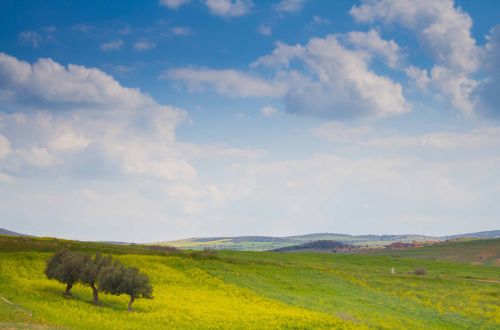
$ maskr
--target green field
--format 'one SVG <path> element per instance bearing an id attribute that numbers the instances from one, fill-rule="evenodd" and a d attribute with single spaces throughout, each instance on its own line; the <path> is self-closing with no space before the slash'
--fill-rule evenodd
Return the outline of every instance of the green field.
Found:
<path id="1" fill-rule="evenodd" d="M 389 256 L 322 254 L 220 251 L 214 253 L 194 252 L 165 252 L 151 250 L 143 246 L 130 246 L 62 241 L 52 239 L 14 238 L 3 236 L 0 241 L 0 328 L 61 329 L 319 329 L 346 328 L 411 329 L 498 329 L 500 325 L 500 268 L 493 265 L 474 265 L 456 262 Z M 92 294 L 89 288 L 77 284 L 72 298 L 62 297 L 63 285 L 44 278 L 43 271 L 45 262 L 52 252 L 62 247 L 68 247 L 89 252 L 100 251 L 111 253 L 125 264 L 137 267 L 150 276 L 154 289 L 154 300 L 138 300 L 132 313 L 127 312 L 127 297 L 101 295 L 102 306 L 92 306 Z M 411 272 L 418 267 L 425 267 L 427 275 L 415 275 Z M 458 242 L 455 250 L 464 252 L 460 245 L 469 242 Z M 396 272 L 390 273 L 392 266 Z"/>
<path id="2" fill-rule="evenodd" d="M 478 265 L 493 265 L 500 266 L 500 239 L 469 240 L 459 240 L 436 243 L 431 245 L 418 248 L 412 248 L 389 250 L 388 249 L 359 251 L 361 253 L 371 255 L 402 257 L 421 259 L 428 259 L 460 262 Z"/>
<path id="3" fill-rule="evenodd" d="M 193 238 L 155 243 L 156 245 L 165 246 L 171 246 L 182 249 L 186 249 L 201 250 L 206 248 L 218 250 L 257 251 L 265 251 L 294 246 L 310 242 L 321 240 L 329 240 L 336 241 L 357 246 L 381 247 L 396 242 L 401 242 L 410 243 L 408 242 L 441 241 L 445 238 L 417 235 L 384 235 L 380 236 L 374 235 L 364 235 L 356 236 L 344 234 L 320 233 L 316 234 L 312 234 L 296 236 L 280 237 L 257 236 L 224 237 L 202 238 Z"/>

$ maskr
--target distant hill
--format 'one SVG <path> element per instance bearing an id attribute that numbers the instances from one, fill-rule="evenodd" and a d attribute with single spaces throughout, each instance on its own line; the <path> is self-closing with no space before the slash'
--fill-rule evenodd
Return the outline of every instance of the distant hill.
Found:
<path id="1" fill-rule="evenodd" d="M 353 247 L 352 245 L 344 244 L 340 242 L 336 241 L 328 240 L 320 240 L 316 241 L 310 242 L 307 243 L 280 248 L 272 250 L 274 252 L 298 252 L 319 251 L 323 251 L 334 252 L 338 250 L 348 249 Z"/>
<path id="2" fill-rule="evenodd" d="M 428 246 L 412 248 L 392 249 L 368 249 L 353 251 L 357 254 L 373 255 L 399 257 L 418 259 L 428 259 L 450 261 L 454 261 L 466 263 L 486 265 L 500 266 L 500 238 L 488 239 L 479 239 L 463 240 L 461 236 L 460 238 L 436 243 Z"/>
<path id="3" fill-rule="evenodd" d="M 17 236 L 30 236 L 28 235 L 27 235 L 11 231 L 1 228 L 0 229 L 0 235 Z"/>
<path id="4" fill-rule="evenodd" d="M 440 237 L 410 234 L 396 235 L 353 235 L 334 233 L 317 233 L 302 235 L 283 237 L 259 236 L 216 237 L 192 238 L 180 240 L 155 243 L 153 244 L 171 246 L 182 249 L 191 249 L 200 250 L 206 248 L 220 250 L 266 251 L 295 246 L 316 241 L 335 241 L 360 247 L 382 247 L 397 242 L 407 243 L 414 242 L 437 242 L 460 238 L 500 238 L 500 230 L 490 231 Z"/>
<path id="5" fill-rule="evenodd" d="M 447 239 L 468 238 L 479 238 L 483 239 L 492 238 L 500 238 L 500 230 L 495 230 L 493 231 L 485 231 L 472 233 L 460 234 L 456 235 L 446 236 Z"/>

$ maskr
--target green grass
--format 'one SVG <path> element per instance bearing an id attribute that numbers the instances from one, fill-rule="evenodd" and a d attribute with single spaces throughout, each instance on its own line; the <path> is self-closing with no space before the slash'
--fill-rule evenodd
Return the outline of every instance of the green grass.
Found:
<path id="1" fill-rule="evenodd" d="M 452 261 L 467 263 L 489 265 L 495 265 L 500 266 L 500 238 L 495 239 L 487 239 L 459 240 L 436 243 L 432 245 L 418 248 L 412 248 L 387 250 L 360 251 L 362 253 L 372 255 L 404 257 L 419 259 L 428 259 Z"/>
<path id="2" fill-rule="evenodd" d="M 81 329 L 315 329 L 350 328 L 401 329 L 496 329 L 500 327 L 500 267 L 466 264 L 452 262 L 384 256 L 322 254 L 221 251 L 211 255 L 197 252 L 167 253 L 149 250 L 141 246 L 118 246 L 99 243 L 86 243 L 33 238 L 26 242 L 4 236 L 0 242 L 0 328 Z M 101 295 L 102 307 L 93 307 L 91 289 L 78 285 L 74 289 L 74 298 L 62 297 L 63 285 L 46 279 L 43 274 L 44 264 L 52 251 L 68 244 L 73 248 L 91 252 L 106 250 L 127 265 L 138 267 L 150 276 L 154 289 L 155 300 L 139 300 L 134 304 L 136 311 L 130 314 L 126 310 L 127 298 Z M 428 272 L 423 276 L 413 275 L 412 270 L 423 266 Z M 390 274 L 391 266 L 396 269 L 396 274 Z"/>

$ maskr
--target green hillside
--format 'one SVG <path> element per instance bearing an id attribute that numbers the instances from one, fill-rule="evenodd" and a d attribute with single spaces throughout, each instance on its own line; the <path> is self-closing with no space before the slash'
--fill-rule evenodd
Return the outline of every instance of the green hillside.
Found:
<path id="1" fill-rule="evenodd" d="M 463 262 L 465 263 L 480 264 L 500 266 L 500 238 L 495 239 L 469 240 L 462 239 L 436 243 L 428 246 L 413 248 L 398 249 L 390 250 L 386 249 L 382 250 L 371 250 L 359 251 L 359 253 L 374 255 L 400 257 L 404 257 L 420 259 L 428 259 Z"/>
<path id="2" fill-rule="evenodd" d="M 0 242 L 0 328 L 63 329 L 318 329 L 344 328 L 425 329 L 498 329 L 500 325 L 500 280 L 498 267 L 431 260 L 372 255 L 252 252 L 228 251 L 208 252 L 194 251 L 176 252 L 152 250 L 143 246 L 75 242 L 50 239 L 17 238 L 2 236 Z M 74 298 L 62 297 L 63 285 L 46 279 L 43 274 L 44 265 L 51 252 L 65 246 L 89 252 L 101 250 L 111 253 L 126 265 L 137 267 L 150 276 L 154 289 L 154 300 L 137 300 L 134 313 L 126 310 L 127 297 L 102 295 L 102 307 L 93 307 L 91 290 L 80 285 L 74 286 Z M 413 271 L 420 266 L 426 269 L 426 275 L 414 275 Z M 394 266 L 396 273 L 389 272 Z"/>
<path id="3" fill-rule="evenodd" d="M 254 236 L 226 237 L 194 238 L 154 243 L 157 245 L 170 246 L 182 249 L 193 249 L 201 250 L 207 248 L 218 250 L 257 251 L 267 251 L 294 246 L 315 241 L 336 241 L 357 246 L 363 246 L 378 247 L 387 245 L 394 242 L 433 241 L 437 241 L 444 240 L 444 238 L 416 235 L 364 235 L 356 236 L 344 234 L 321 233 L 304 235 L 284 237 Z"/>

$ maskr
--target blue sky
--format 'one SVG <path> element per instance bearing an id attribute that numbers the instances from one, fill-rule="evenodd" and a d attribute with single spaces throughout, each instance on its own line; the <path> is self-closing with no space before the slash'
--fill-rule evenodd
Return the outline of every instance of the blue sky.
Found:
<path id="1" fill-rule="evenodd" d="M 339 232 L 355 234 L 419 233 L 437 235 L 495 229 L 500 225 L 500 112 L 499 105 L 500 49 L 500 7 L 493 1 L 436 1 L 376 0 L 354 1 L 288 0 L 278 1 L 218 0 L 102 1 L 2 1 L 0 9 L 0 227 L 32 234 L 84 239 L 154 241 L 188 237 L 232 235 L 287 235 L 316 232 Z"/>

